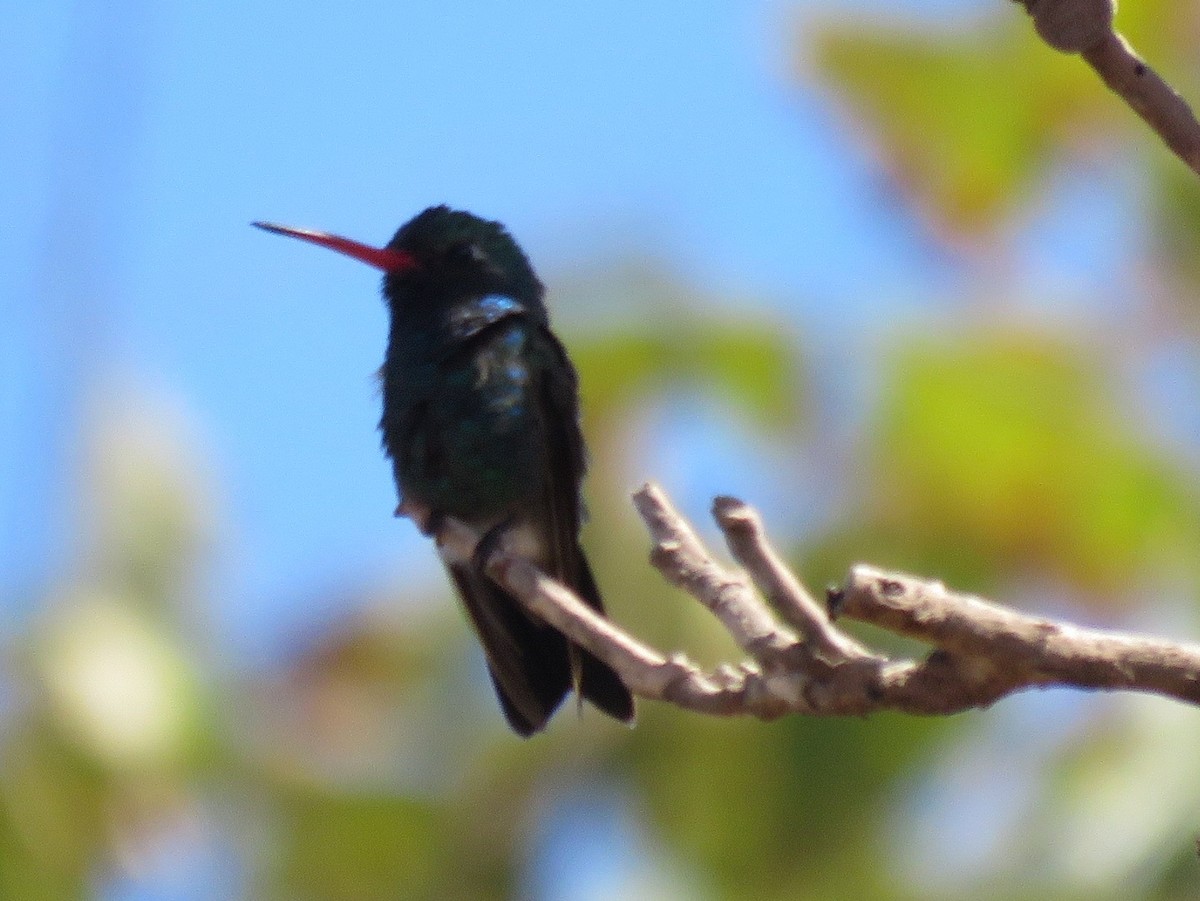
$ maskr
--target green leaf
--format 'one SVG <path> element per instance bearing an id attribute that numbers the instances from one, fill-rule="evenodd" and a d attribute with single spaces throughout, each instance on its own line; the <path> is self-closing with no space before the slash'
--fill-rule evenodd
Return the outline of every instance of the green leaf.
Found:
<path id="1" fill-rule="evenodd" d="M 1151 188 L 1155 214 L 1151 221 L 1152 239 L 1160 259 L 1168 264 L 1163 270 L 1179 277 L 1192 287 L 1188 289 L 1170 294 L 1182 308 L 1186 308 L 1194 318 L 1200 315 L 1200 305 L 1196 301 L 1195 287 L 1200 281 L 1200 188 L 1193 172 L 1171 157 L 1152 170 L 1155 177 Z"/>
<path id="2" fill-rule="evenodd" d="M 1053 52 L 1038 42 L 1029 23 L 1013 9 L 1004 11 L 1011 21 L 992 23 L 981 34 L 948 32 L 940 36 L 914 30 L 863 27 L 862 23 L 825 26 L 817 35 L 813 50 L 821 75 L 835 89 L 868 134 L 883 164 L 945 237 L 981 237 L 995 230 L 1030 194 L 1047 167 L 1063 127 L 1085 115 L 1104 92 L 1081 62 Z"/>
<path id="3" fill-rule="evenodd" d="M 743 720 L 716 721 L 673 710 L 655 708 L 633 737 L 631 760 L 645 808 L 657 831 L 679 855 L 713 880 L 720 898 L 890 898 L 885 871 L 863 864 L 879 854 L 876 799 L 949 726 L 945 721 L 891 718 L 877 720 L 787 718 L 771 725 Z"/>
<path id="4" fill-rule="evenodd" d="M 1000 569 L 1034 566 L 1087 587 L 1116 590 L 1133 582 L 1149 567 L 1188 560 L 1200 534 L 1200 508 L 1187 480 L 1129 426 L 1129 415 L 1112 403 L 1113 392 L 1098 363 L 1080 348 L 1035 334 L 986 335 L 955 341 L 915 345 L 898 359 L 876 425 L 873 456 L 874 503 L 885 528 L 906 529 L 911 539 L 960 548 L 963 554 L 987 556 Z"/>
<path id="5" fill-rule="evenodd" d="M 794 350 L 777 328 L 705 316 L 688 318 L 666 316 L 648 329 L 645 324 L 600 336 L 573 340 L 571 354 L 580 372 L 582 401 L 585 412 L 601 420 L 635 404 L 638 397 L 656 394 L 668 387 L 710 390 L 724 397 L 763 426 L 780 427 L 796 423 L 798 414 Z"/>
<path id="6" fill-rule="evenodd" d="M 277 897 L 317 901 L 390 899 L 433 897 L 433 883 L 441 862 L 446 825 L 438 806 L 414 799 L 376 795 L 337 795 L 315 790 L 301 790 L 281 801 L 290 821 L 280 848 L 281 871 L 276 888 Z"/>

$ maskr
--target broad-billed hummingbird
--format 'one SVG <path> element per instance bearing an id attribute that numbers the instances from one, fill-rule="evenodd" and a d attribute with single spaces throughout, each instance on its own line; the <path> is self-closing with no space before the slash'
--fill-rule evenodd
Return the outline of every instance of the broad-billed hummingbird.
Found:
<path id="1" fill-rule="evenodd" d="M 426 533 L 435 534 L 441 517 L 454 517 L 479 532 L 483 550 L 501 540 L 567 586 L 598 611 L 603 611 L 600 595 L 578 540 L 583 510 L 579 487 L 585 470 L 585 450 L 580 427 L 576 373 L 561 343 L 550 330 L 543 289 L 523 251 L 500 223 L 438 205 L 409 220 L 382 249 L 330 234 L 258 222 L 258 227 L 336 250 L 384 271 L 383 294 L 390 313 L 389 339 L 381 376 L 383 399 L 382 444 L 392 463 L 402 513 L 412 516 Z M 608 714 L 624 722 L 634 719 L 632 694 L 611 668 L 529 613 L 484 574 L 482 549 L 470 560 L 442 557 L 485 651 L 489 672 L 509 725 L 523 737 L 541 730 L 570 688 Z"/>

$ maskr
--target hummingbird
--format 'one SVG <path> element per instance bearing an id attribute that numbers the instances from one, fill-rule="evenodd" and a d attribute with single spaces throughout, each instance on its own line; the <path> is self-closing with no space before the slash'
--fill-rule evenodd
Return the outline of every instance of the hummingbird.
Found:
<path id="1" fill-rule="evenodd" d="M 587 456 L 580 426 L 577 374 L 561 342 L 551 330 L 542 286 L 525 254 L 502 224 L 444 206 L 433 206 L 404 224 L 384 247 L 375 247 L 336 235 L 257 221 L 254 226 L 335 250 L 383 271 L 382 292 L 391 319 L 381 378 L 383 410 L 379 426 L 399 497 L 398 515 L 410 515 L 426 535 L 436 535 L 439 521 L 452 516 L 482 536 L 473 559 L 456 559 L 443 550 L 442 559 L 483 648 L 490 677 L 508 724 L 523 738 L 541 730 L 570 689 L 618 721 L 632 722 L 635 706 L 629 690 L 610 667 L 528 612 L 482 571 L 488 553 L 499 541 L 566 585 L 598 612 L 603 612 L 602 599 L 578 539 L 584 514 L 581 491 Z"/>

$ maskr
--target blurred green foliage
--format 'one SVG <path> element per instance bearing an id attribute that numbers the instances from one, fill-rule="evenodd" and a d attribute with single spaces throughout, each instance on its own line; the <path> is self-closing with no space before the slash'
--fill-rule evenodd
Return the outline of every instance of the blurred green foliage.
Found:
<path id="1" fill-rule="evenodd" d="M 754 326 L 730 319 L 695 320 L 694 316 L 681 315 L 648 323 L 639 323 L 623 332 L 577 343 L 571 354 L 581 372 L 596 374 L 581 387 L 583 403 L 592 419 L 612 423 L 650 394 L 700 385 L 723 396 L 763 426 L 778 426 L 796 422 L 797 394 L 791 362 L 792 351 L 783 336 L 764 325 Z"/>
<path id="2" fill-rule="evenodd" d="M 1077 65 L 1047 52 L 1025 24 L 1010 15 L 993 29 L 954 40 L 888 30 L 864 29 L 860 22 L 826 30 L 817 47 L 818 62 L 870 127 L 881 155 L 948 238 L 972 238 L 1021 205 L 1034 188 L 1055 147 L 1054 129 L 1090 95 L 1088 75 Z"/>
<path id="3" fill-rule="evenodd" d="M 203 640 L 201 567 L 216 538 L 201 464 L 186 454 L 168 419 L 127 397 L 97 413 L 85 476 L 79 564 L 46 599 L 31 641 L 14 643 L 3 658 L 9 685 L 0 755 L 0 898 L 85 898 L 103 874 L 144 875 L 164 855 L 186 861 L 227 853 L 233 861 L 213 868 L 211 897 L 302 899 L 515 898 L 528 893 L 561 799 L 600 787 L 636 824 L 632 860 L 603 886 L 614 897 L 901 899 L 934 897 L 1183 899 L 1200 895 L 1200 872 L 1190 851 L 1200 790 L 1194 756 L 1200 733 L 1192 710 L 1126 699 L 1084 703 L 996 726 L 1004 767 L 973 767 L 987 713 L 940 721 L 888 716 L 849 721 L 718 722 L 645 703 L 634 731 L 565 709 L 545 735 L 521 744 L 502 727 L 465 626 L 445 597 L 402 622 L 360 612 L 322 634 L 278 671 L 228 672 Z M 1109 617 L 1155 600 L 1167 621 L 1195 624 L 1200 520 L 1195 473 L 1142 426 L 1122 365 L 1121 322 L 1102 340 L 977 310 L 972 318 L 889 333 L 874 405 L 856 418 L 855 436 L 834 472 L 810 472 L 835 498 L 804 537 L 778 536 L 811 582 L 835 579 L 855 560 L 900 565 L 1019 603 L 1031 586 L 1051 586 L 1081 617 Z M 826 24 L 812 39 L 818 70 L 909 200 L 948 245 L 984 252 L 1082 138 L 1100 133 L 1144 166 L 1160 286 L 1195 284 L 1200 200 L 1194 181 L 1079 63 L 1040 46 L 1014 8 L 974 31 Z M 623 457 L 652 405 L 696 388 L 747 415 L 736 425 L 784 448 L 800 472 L 821 456 L 813 425 L 829 420 L 799 338 L 771 323 L 680 303 L 687 291 L 661 275 L 641 281 L 633 309 L 656 311 L 566 336 L 580 370 L 593 460 L 587 541 L 614 617 L 653 642 L 710 660 L 733 652 L 705 616 L 643 566 L 645 541 L 628 512 Z M 1121 15 L 1164 71 L 1184 70 L 1181 3 L 1155 2 Z M 1008 826 L 961 812 L 1011 779 L 1022 785 Z M 952 815 L 939 816 L 926 795 L 949 791 L 965 771 Z M 995 852 L 971 866 L 962 862 L 990 834 Z M 1154 329 L 1137 352 L 1155 353 Z M 385 596 L 361 609 L 395 608 Z"/>
<path id="4" fill-rule="evenodd" d="M 1035 570 L 1086 589 L 1096 597 L 1118 597 L 1145 573 L 1167 567 L 1194 569 L 1189 549 L 1200 546 L 1200 500 L 1178 471 L 1128 426 L 1128 415 L 1113 402 L 1112 380 L 1095 354 L 1060 339 L 994 332 L 956 337 L 952 344 L 913 340 L 890 376 L 872 448 L 881 493 L 871 500 L 883 528 L 898 531 L 907 523 L 926 532 L 909 538 L 983 560 L 998 574 Z"/>

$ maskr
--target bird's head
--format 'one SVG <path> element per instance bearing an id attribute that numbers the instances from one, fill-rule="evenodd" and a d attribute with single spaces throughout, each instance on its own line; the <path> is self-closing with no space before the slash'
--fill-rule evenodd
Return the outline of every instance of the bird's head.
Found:
<path id="1" fill-rule="evenodd" d="M 543 289 L 528 260 L 515 241 L 500 223 L 444 206 L 435 206 L 427 209 L 403 225 L 383 248 L 378 248 L 336 235 L 262 222 L 253 224 L 268 231 L 297 238 L 343 253 L 385 271 L 384 293 L 393 304 L 414 296 L 433 301 L 451 300 L 467 295 L 503 294 L 534 305 L 540 305 Z"/>

